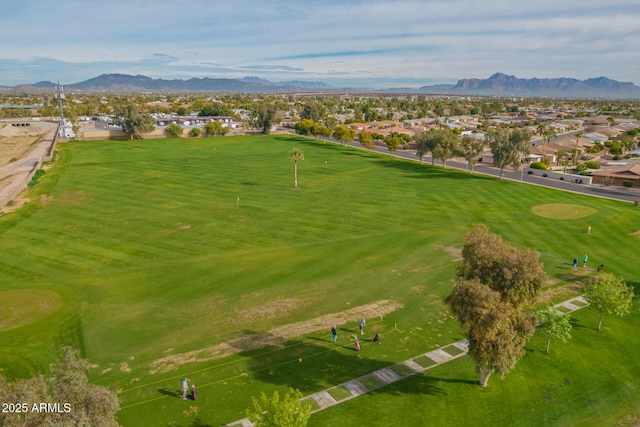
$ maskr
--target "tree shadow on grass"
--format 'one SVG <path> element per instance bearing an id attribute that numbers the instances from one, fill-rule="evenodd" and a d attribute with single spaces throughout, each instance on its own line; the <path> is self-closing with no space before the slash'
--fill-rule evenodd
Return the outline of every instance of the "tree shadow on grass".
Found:
<path id="1" fill-rule="evenodd" d="M 598 326 L 596 325 L 586 325 L 576 318 L 572 316 L 570 320 L 570 323 L 573 329 L 595 329 L 595 326 Z M 587 307 L 585 307 L 581 310 L 590 309 Z M 570 315 L 573 313 L 569 313 Z"/>
<path id="2" fill-rule="evenodd" d="M 185 426 L 188 427 L 214 427 L 214 425 L 212 424 L 206 423 L 200 418 L 196 418 L 187 425 Z M 180 424 L 170 423 L 166 426 L 169 427 L 181 427 L 184 425 Z"/>
<path id="3" fill-rule="evenodd" d="M 381 359 L 385 346 L 380 346 L 372 342 L 372 337 L 366 334 L 362 337 L 358 336 L 362 350 L 356 351 L 352 340 L 340 337 L 337 345 L 330 341 L 311 335 L 301 339 L 287 341 L 282 348 L 267 348 L 240 352 L 241 357 L 249 360 L 250 377 L 255 381 L 272 384 L 280 390 L 284 387 L 292 387 L 301 391 L 305 396 L 370 374 L 381 369 L 392 367 L 394 363 Z M 398 374 L 406 377 L 387 386 L 375 390 L 379 393 L 423 394 L 427 393 L 436 395 L 445 393 L 438 383 L 478 384 L 467 378 L 440 378 L 429 376 L 426 371 L 416 375 Z M 406 385 L 411 377 L 412 386 Z M 277 341 L 275 336 L 273 341 Z"/>

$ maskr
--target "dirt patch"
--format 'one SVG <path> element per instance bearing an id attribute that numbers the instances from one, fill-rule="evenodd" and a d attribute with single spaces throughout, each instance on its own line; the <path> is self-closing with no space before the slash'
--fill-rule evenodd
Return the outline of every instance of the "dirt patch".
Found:
<path id="1" fill-rule="evenodd" d="M 236 310 L 236 312 L 243 321 L 248 321 L 265 320 L 277 317 L 285 316 L 294 310 L 304 307 L 302 301 L 297 298 L 282 298 L 279 299 L 260 304 L 261 305 L 240 310 Z"/>
<path id="2" fill-rule="evenodd" d="M 6 214 L 15 211 L 19 209 L 31 200 L 25 196 L 26 192 L 22 192 L 2 208 L 2 212 Z"/>
<path id="3" fill-rule="evenodd" d="M 85 193 L 81 191 L 74 192 L 74 193 L 65 192 L 61 195 L 63 204 L 78 205 L 84 204 L 83 203 L 85 199 Z"/>
<path id="4" fill-rule="evenodd" d="M 558 297 L 563 296 L 575 294 L 581 294 L 584 288 L 587 284 L 581 281 L 577 282 L 573 282 L 563 285 L 551 288 L 547 288 L 543 290 L 539 293 L 537 301 L 541 303 L 550 303 Z"/>
<path id="5" fill-rule="evenodd" d="M 640 237 L 640 230 L 637 231 L 632 233 L 630 233 L 630 235 Z"/>
<path id="6" fill-rule="evenodd" d="M 40 205 L 43 207 L 47 206 L 53 200 L 53 196 L 45 195 L 47 194 L 42 194 L 40 197 Z"/>
<path id="7" fill-rule="evenodd" d="M 8 123 L 0 123 L 0 167 L 23 158 L 32 150 L 34 144 L 37 143 L 40 137 L 45 135 L 57 125 L 45 122 L 30 122 L 29 126 L 19 127 L 15 127 Z"/>
<path id="8" fill-rule="evenodd" d="M 299 336 L 316 331 L 328 329 L 332 325 L 343 325 L 349 322 L 354 322 L 362 317 L 371 318 L 383 316 L 402 307 L 402 304 L 387 300 L 382 300 L 376 302 L 352 308 L 342 312 L 329 314 L 305 321 L 280 326 L 261 334 L 252 334 L 222 343 L 214 346 L 185 353 L 167 356 L 156 360 L 150 364 L 150 374 L 171 372 L 186 363 L 203 362 L 224 358 L 241 352 L 259 349 L 268 346 L 282 347 L 286 341 Z"/>
<path id="9" fill-rule="evenodd" d="M 463 260 L 462 253 L 462 249 L 454 246 L 446 246 L 434 245 L 434 249 L 443 251 L 444 252 L 448 254 L 452 257 L 452 261 L 457 262 L 459 262 Z"/>
<path id="10" fill-rule="evenodd" d="M 127 362 L 124 362 L 120 364 L 120 371 L 125 372 L 131 372 L 131 368 L 129 366 Z"/>

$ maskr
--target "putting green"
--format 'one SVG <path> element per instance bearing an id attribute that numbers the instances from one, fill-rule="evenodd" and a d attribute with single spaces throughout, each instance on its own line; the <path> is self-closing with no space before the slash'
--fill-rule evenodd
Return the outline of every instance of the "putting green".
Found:
<path id="1" fill-rule="evenodd" d="M 545 218 L 566 220 L 569 219 L 576 219 L 586 217 L 598 213 L 597 209 L 581 205 L 558 203 L 549 204 L 539 205 L 532 207 L 532 212 L 537 215 Z"/>
<path id="2" fill-rule="evenodd" d="M 53 291 L 40 289 L 25 289 L 23 290 L 13 290 L 0 292 L 0 331 L 6 331 L 18 328 L 35 322 L 57 311 L 62 305 L 62 299 L 59 294 Z"/>

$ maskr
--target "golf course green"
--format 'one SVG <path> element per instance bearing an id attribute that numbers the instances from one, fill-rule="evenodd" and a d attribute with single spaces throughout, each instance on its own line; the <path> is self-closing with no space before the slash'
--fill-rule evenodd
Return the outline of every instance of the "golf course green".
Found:
<path id="1" fill-rule="evenodd" d="M 90 381 L 117 391 L 122 406 L 117 418 L 123 426 L 156 425 L 166 426 L 221 425 L 243 418 L 253 396 L 293 387 L 307 395 L 465 338 L 443 303 L 460 257 L 463 235 L 482 222 L 517 247 L 538 249 L 549 279 L 539 305 L 566 300 L 597 275 L 614 272 L 639 289 L 640 210 L 630 203 L 595 198 L 398 159 L 348 147 L 291 136 L 250 136 L 209 138 L 59 143 L 56 161 L 29 192 L 30 203 L 0 218 L 0 373 L 9 380 L 45 371 L 63 345 L 73 345 L 91 364 Z M 574 339 L 567 344 L 552 344 L 550 354 L 545 353 L 544 337 L 535 337 L 515 371 L 503 379 L 492 378 L 487 389 L 479 389 L 472 362 L 467 356 L 311 416 L 310 425 L 353 425 L 354 421 L 378 425 L 424 425 L 425 418 L 444 425 L 615 425 L 639 417 L 640 340 L 634 330 L 639 321 L 637 300 L 632 314 L 624 318 L 605 317 L 603 330 L 595 331 L 597 313 L 587 307 L 574 315 Z M 198 387 L 198 401 L 183 401 L 179 392 L 181 377 L 189 377 Z M 355 352 L 349 337 L 357 331 L 360 318 L 368 318 L 361 352 Z M 305 159 L 298 162 L 298 189 L 293 188 L 293 162 L 288 156 L 294 147 L 303 150 Z M 589 265 L 571 272 L 571 260 L 589 254 Z M 377 331 L 383 335 L 381 346 L 368 342 Z M 331 342 L 331 326 L 338 327 L 338 344 Z"/>

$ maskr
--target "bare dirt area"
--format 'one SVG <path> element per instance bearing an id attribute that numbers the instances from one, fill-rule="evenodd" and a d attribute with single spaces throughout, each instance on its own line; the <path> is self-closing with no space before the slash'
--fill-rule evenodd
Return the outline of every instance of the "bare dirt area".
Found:
<path id="1" fill-rule="evenodd" d="M 371 318 L 383 316 L 402 307 L 402 304 L 387 300 L 383 300 L 352 308 L 342 312 L 329 314 L 308 320 L 280 326 L 261 334 L 251 334 L 213 346 L 184 353 L 166 356 L 156 360 L 150 364 L 150 374 L 170 372 L 187 363 L 204 362 L 223 358 L 235 354 L 246 351 L 259 349 L 268 346 L 282 347 L 287 340 L 320 330 L 327 330 L 333 325 L 343 325 L 349 322 L 355 322 L 362 317 Z M 270 312 L 275 308 L 270 306 L 266 312 Z M 284 306 L 289 306 L 285 302 Z"/>
<path id="2" fill-rule="evenodd" d="M 29 126 L 23 126 L 17 127 L 13 126 L 9 123 L 0 123 L 0 167 L 23 158 L 30 152 L 41 137 L 45 135 L 55 127 L 55 124 L 46 122 L 29 122 Z"/>

